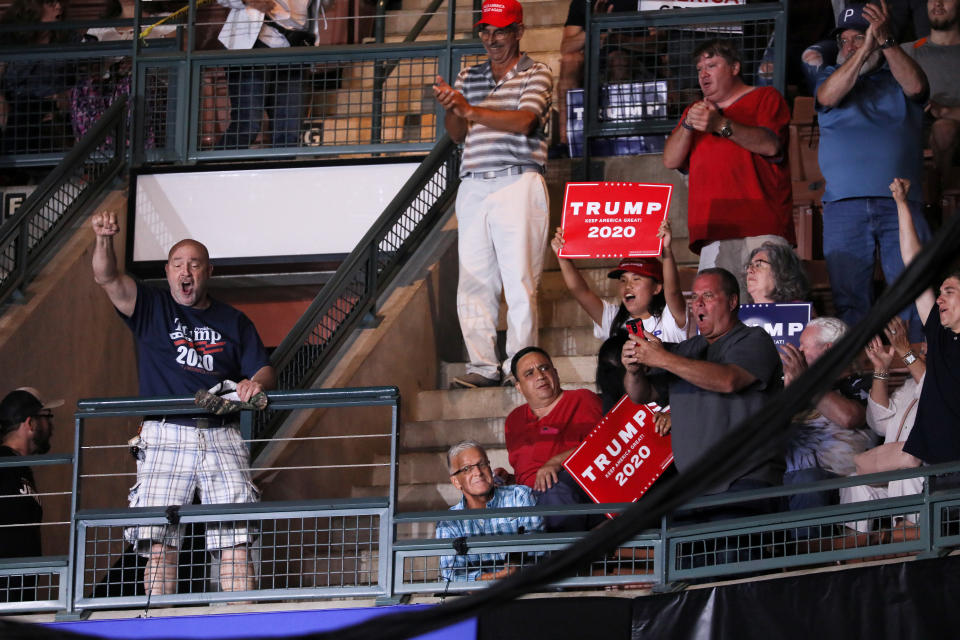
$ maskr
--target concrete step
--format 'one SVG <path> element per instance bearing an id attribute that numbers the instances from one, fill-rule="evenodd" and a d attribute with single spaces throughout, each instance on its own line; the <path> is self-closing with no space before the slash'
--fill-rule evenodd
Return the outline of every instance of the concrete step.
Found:
<path id="1" fill-rule="evenodd" d="M 596 356 L 561 356 L 553 357 L 553 362 L 557 369 L 562 384 L 573 383 L 589 383 L 595 381 Z M 453 378 L 466 373 L 466 363 L 443 363 L 441 369 L 441 388 L 448 388 Z"/>
<path id="2" fill-rule="evenodd" d="M 609 272 L 618 264 L 618 260 L 574 260 L 580 274 L 594 293 L 603 297 L 614 297 L 619 295 L 619 281 L 608 277 Z M 542 275 L 539 293 L 541 300 L 546 299 L 566 298 L 571 295 L 563 279 L 562 273 L 558 270 L 545 270 Z"/>
<path id="3" fill-rule="evenodd" d="M 539 334 L 539 345 L 554 357 L 563 356 L 573 356 L 582 355 L 595 357 L 604 341 L 593 337 L 593 326 L 580 326 L 578 327 L 551 327 L 541 328 Z"/>
<path id="4" fill-rule="evenodd" d="M 524 402 L 522 395 L 513 387 L 489 387 L 491 388 L 452 390 L 433 390 L 420 392 L 415 399 L 412 415 L 414 421 L 446 420 L 460 420 L 478 418 L 504 417 L 511 411 Z M 571 383 L 563 386 L 567 389 L 585 388 L 596 391 L 595 383 Z"/>
<path id="5" fill-rule="evenodd" d="M 501 445 L 504 441 L 504 417 L 492 417 L 488 418 L 474 418 L 458 420 L 430 420 L 404 423 L 401 427 L 400 446 L 402 451 L 433 449 L 444 449 L 461 440 L 473 440 L 485 446 Z"/>

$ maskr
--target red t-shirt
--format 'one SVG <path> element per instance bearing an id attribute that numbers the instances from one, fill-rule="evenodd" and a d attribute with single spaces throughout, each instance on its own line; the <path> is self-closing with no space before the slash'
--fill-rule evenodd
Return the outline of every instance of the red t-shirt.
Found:
<path id="1" fill-rule="evenodd" d="M 688 163 L 689 169 L 688 220 L 690 249 L 698 254 L 704 245 L 714 241 L 770 234 L 780 235 L 793 244 L 795 237 L 792 216 L 792 195 L 787 155 L 790 114 L 786 101 L 778 91 L 771 87 L 757 87 L 723 110 L 723 115 L 736 123 L 764 127 L 776 134 L 781 143 L 782 155 L 775 158 L 766 158 L 747 150 L 730 140 L 711 133 L 695 132 Z M 679 122 L 685 122 L 688 106 Z"/>
<path id="2" fill-rule="evenodd" d="M 505 421 L 505 439 L 510 463 L 513 468 L 517 483 L 533 487 L 537 471 L 547 460 L 561 452 L 577 447 L 602 419 L 601 399 L 589 389 L 563 391 L 559 401 L 545 417 L 539 419 L 526 404 L 512 411 Z"/>

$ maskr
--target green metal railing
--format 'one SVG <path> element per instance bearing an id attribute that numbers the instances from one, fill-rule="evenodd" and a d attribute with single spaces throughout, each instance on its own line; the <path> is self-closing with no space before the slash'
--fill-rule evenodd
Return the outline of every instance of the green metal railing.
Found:
<path id="1" fill-rule="evenodd" d="M 15 297 L 59 246 L 80 215 L 84 213 L 88 204 L 96 200 L 124 168 L 126 159 L 127 101 L 123 97 L 113 104 L 99 121 L 32 193 L 14 215 L 0 226 L 0 305 Z"/>

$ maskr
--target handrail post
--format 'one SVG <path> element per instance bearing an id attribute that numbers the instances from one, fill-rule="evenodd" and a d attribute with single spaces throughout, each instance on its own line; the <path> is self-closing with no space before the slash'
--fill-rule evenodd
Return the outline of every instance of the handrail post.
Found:
<path id="1" fill-rule="evenodd" d="M 591 164 L 591 137 L 595 131 L 594 123 L 598 116 L 598 106 L 600 90 L 599 64 L 594 70 L 594 60 L 599 59 L 599 55 L 594 55 L 594 46 L 599 48 L 600 38 L 596 38 L 596 46 L 591 36 L 592 28 L 592 9 L 590 0 L 583 0 L 585 7 L 585 21 L 584 66 L 583 101 L 582 154 L 583 162 L 581 175 L 587 180 L 592 179 Z"/>
<path id="2" fill-rule="evenodd" d="M 386 0 L 378 0 L 376 10 L 374 35 L 376 44 L 381 44 L 384 42 L 385 34 L 385 28 Z"/>
<path id="3" fill-rule="evenodd" d="M 80 551 L 77 547 L 77 523 L 76 516 L 78 509 L 80 487 L 79 483 L 82 448 L 83 419 L 75 414 L 74 454 L 72 480 L 72 490 L 70 502 L 67 585 L 61 585 L 65 590 L 66 612 L 71 615 L 75 610 L 76 593 L 74 588 L 79 582 L 78 561 Z"/>

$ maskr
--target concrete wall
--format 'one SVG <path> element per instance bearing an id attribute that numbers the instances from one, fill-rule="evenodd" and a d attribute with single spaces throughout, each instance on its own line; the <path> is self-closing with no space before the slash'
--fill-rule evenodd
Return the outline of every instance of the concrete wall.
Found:
<path id="1" fill-rule="evenodd" d="M 85 222 L 27 289 L 25 303 L 8 307 L 0 317 L 0 394 L 21 386 L 36 386 L 48 399 L 63 398 L 66 405 L 54 410 L 55 425 L 51 453 L 73 452 L 74 442 L 73 413 L 79 398 L 136 395 L 136 369 L 132 337 L 105 295 L 93 281 L 91 266 L 93 234 Z M 132 478 L 113 478 L 98 481 L 85 496 L 84 506 L 101 507 L 124 504 Z M 87 442 L 94 444 L 118 444 L 132 436 L 137 428 L 133 422 L 115 419 L 88 425 Z M 34 468 L 39 492 L 70 491 L 71 475 L 68 466 Z M 93 455 L 84 472 L 133 470 L 132 459 L 125 449 L 112 449 L 106 457 Z M 43 527 L 43 547 L 46 554 L 66 554 L 67 530 L 62 526 Z M 46 522 L 69 520 L 69 496 L 46 496 L 42 498 Z M 123 207 L 123 196 L 110 196 L 110 203 Z M 115 244 L 122 253 L 123 238 Z"/>

